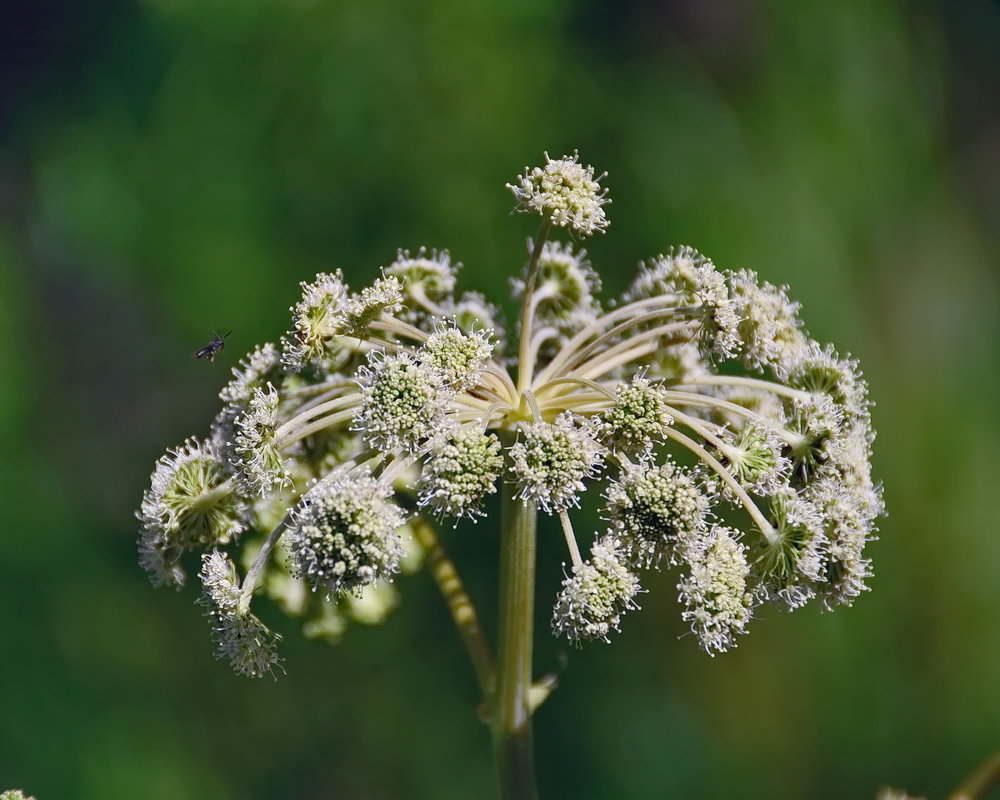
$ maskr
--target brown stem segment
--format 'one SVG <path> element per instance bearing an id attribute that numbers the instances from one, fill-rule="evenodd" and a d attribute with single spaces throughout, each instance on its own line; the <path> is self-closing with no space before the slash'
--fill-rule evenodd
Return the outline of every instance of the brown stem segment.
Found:
<path id="1" fill-rule="evenodd" d="M 494 695 L 491 721 L 501 800 L 538 800 L 535 784 L 529 696 L 532 683 L 532 665 L 537 512 L 534 503 L 525 503 L 515 496 L 515 488 L 506 482 L 503 488 L 501 526 L 499 651 L 496 691 Z"/>
<path id="2" fill-rule="evenodd" d="M 459 576 L 454 563 L 446 554 L 432 525 L 422 517 L 418 517 L 410 524 L 416 539 L 425 553 L 429 572 L 435 581 L 445 601 L 474 668 L 485 702 L 491 697 L 495 682 L 495 668 L 491 648 L 481 628 L 476 610 Z"/>
<path id="3" fill-rule="evenodd" d="M 980 766 L 949 796 L 948 800 L 982 800 L 992 788 L 1000 784 L 1000 753 L 998 753 Z"/>

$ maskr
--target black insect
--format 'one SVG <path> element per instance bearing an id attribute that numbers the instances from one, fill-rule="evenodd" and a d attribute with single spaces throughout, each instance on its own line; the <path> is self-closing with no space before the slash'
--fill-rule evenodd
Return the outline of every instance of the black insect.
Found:
<path id="1" fill-rule="evenodd" d="M 232 332 L 231 330 L 221 335 L 216 331 L 214 331 L 214 338 L 206 345 L 195 352 L 192 356 L 197 359 L 207 358 L 210 363 L 214 363 L 214 359 L 225 346 L 225 340 Z"/>

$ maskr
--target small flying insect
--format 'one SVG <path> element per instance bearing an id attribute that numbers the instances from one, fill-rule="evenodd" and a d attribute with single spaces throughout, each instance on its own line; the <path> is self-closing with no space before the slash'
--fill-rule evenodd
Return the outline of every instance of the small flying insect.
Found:
<path id="1" fill-rule="evenodd" d="M 208 344 L 198 350 L 193 354 L 193 358 L 200 359 L 207 358 L 210 363 L 214 363 L 214 358 L 221 352 L 225 345 L 225 340 L 232 332 L 231 330 L 221 335 L 217 331 L 213 331 L 214 337 Z"/>

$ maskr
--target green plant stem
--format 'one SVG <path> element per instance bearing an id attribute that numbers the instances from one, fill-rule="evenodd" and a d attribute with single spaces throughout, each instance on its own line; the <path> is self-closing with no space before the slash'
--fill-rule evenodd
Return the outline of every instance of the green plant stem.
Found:
<path id="1" fill-rule="evenodd" d="M 428 569 L 443 596 L 473 665 L 485 702 L 491 697 L 495 682 L 495 671 L 491 648 L 482 631 L 475 608 L 465 589 L 454 564 L 444 551 L 433 527 L 423 517 L 417 517 L 411 524 L 416 540 L 426 554 Z"/>
<path id="2" fill-rule="evenodd" d="M 538 265 L 542 250 L 552 226 L 551 217 L 545 217 L 535 240 L 527 271 L 522 302 L 517 384 L 517 391 L 522 392 L 530 385 L 534 370 L 534 355 L 531 350 L 532 324 L 534 313 L 534 293 L 537 281 Z"/>
<path id="3" fill-rule="evenodd" d="M 491 722 L 500 796 L 504 800 L 538 800 L 535 784 L 529 694 L 532 683 L 532 663 L 537 511 L 534 503 L 523 503 L 515 495 L 513 487 L 505 482 L 503 490 L 501 522 L 499 651 L 496 688 L 492 704 Z"/>
<path id="4" fill-rule="evenodd" d="M 992 788 L 1000 784 L 1000 753 L 998 753 L 980 766 L 949 796 L 949 800 L 982 800 Z"/>

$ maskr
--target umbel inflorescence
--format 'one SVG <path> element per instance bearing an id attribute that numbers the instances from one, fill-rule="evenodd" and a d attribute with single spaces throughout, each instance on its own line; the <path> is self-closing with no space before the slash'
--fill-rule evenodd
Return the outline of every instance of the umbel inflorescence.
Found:
<path id="1" fill-rule="evenodd" d="M 337 271 L 303 282 L 288 331 L 277 344 L 260 345 L 236 366 L 207 439 L 187 441 L 158 461 L 140 508 L 140 561 L 156 585 L 182 586 L 187 553 L 202 553 L 203 596 L 219 651 L 238 672 L 258 677 L 275 669 L 277 638 L 250 609 L 258 589 L 303 622 L 306 635 L 338 637 L 349 619 L 378 622 L 395 603 L 394 574 L 421 564 L 413 526 L 435 520 L 477 519 L 502 482 L 512 486 L 519 500 L 559 519 L 569 553 L 560 594 L 555 598 L 552 631 L 574 642 L 607 638 L 638 605 L 644 570 L 677 569 L 681 615 L 709 655 L 730 649 L 763 605 L 795 609 L 815 599 L 828 609 L 854 602 L 872 571 L 865 550 L 883 506 L 870 472 L 872 433 L 866 387 L 857 362 L 808 337 L 786 288 L 761 281 L 753 271 L 721 269 L 689 246 L 674 247 L 644 262 L 623 296 L 603 304 L 598 276 L 578 244 L 548 238 L 559 228 L 578 238 L 607 230 L 606 191 L 574 154 L 528 170 L 508 186 L 521 211 L 541 216 L 541 231 L 528 245 L 528 264 L 512 286 L 521 303 L 519 323 L 508 338 L 498 309 L 476 292 L 456 293 L 456 265 L 445 250 L 400 251 L 369 286 L 353 291 Z M 598 489 L 606 528 L 584 543 L 571 518 L 583 493 Z"/>

